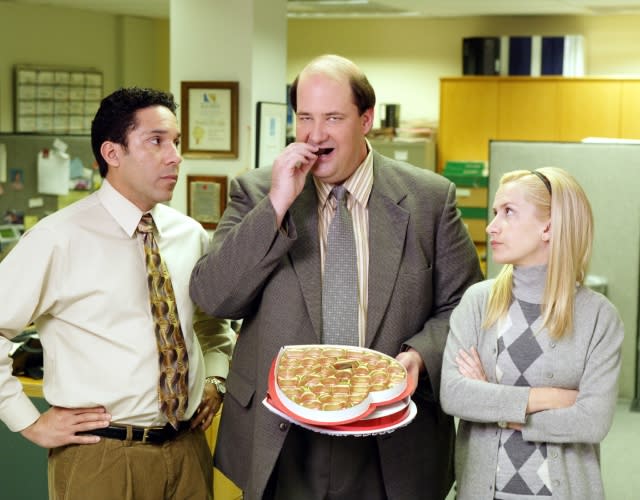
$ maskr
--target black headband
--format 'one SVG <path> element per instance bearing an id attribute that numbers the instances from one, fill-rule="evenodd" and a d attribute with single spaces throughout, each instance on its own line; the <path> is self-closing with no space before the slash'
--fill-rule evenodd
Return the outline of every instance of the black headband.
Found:
<path id="1" fill-rule="evenodd" d="M 552 195 L 552 190 L 551 185 L 549 180 L 545 175 L 540 172 L 535 170 L 531 170 L 530 172 L 538 177 L 544 184 L 546 188 L 550 195 Z"/>

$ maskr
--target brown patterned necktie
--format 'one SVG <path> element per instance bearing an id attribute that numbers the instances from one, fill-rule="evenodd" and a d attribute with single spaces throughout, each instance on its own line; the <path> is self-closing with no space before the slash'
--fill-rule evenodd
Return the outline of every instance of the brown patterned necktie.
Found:
<path id="1" fill-rule="evenodd" d="M 179 420 L 183 419 L 188 403 L 188 354 L 181 328 L 171 279 L 166 266 L 161 257 L 154 235 L 155 224 L 150 213 L 143 215 L 137 229 L 143 238 L 152 316 L 154 320 L 156 337 L 159 354 L 160 374 L 158 389 L 158 393 L 160 408 L 173 427 L 177 429 Z"/>

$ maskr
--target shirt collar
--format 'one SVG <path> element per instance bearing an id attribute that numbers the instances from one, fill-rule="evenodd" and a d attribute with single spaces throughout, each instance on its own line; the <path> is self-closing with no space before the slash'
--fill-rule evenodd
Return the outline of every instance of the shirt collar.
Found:
<path id="1" fill-rule="evenodd" d="M 372 149 L 367 139 L 365 139 L 368 151 L 367 155 L 363 161 L 354 172 L 343 184 L 349 193 L 351 198 L 364 207 L 368 206 L 368 201 L 373 185 L 373 160 Z M 333 184 L 326 183 L 314 177 L 313 179 L 316 189 L 320 207 L 324 207 L 328 200 L 331 191 L 334 186 Z"/>
<path id="2" fill-rule="evenodd" d="M 143 212 L 134 204 L 113 187 L 106 179 L 103 179 L 102 185 L 97 193 L 97 195 L 101 203 L 113 218 L 122 228 L 129 237 L 134 237 L 139 222 L 144 212 Z M 158 217 L 156 215 L 157 204 L 150 212 L 154 218 L 155 223 L 159 233 L 161 233 Z"/>

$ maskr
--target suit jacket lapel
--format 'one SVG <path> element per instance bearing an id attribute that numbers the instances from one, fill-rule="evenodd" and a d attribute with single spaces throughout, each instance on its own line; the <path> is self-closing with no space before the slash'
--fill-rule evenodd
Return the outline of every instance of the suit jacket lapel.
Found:
<path id="1" fill-rule="evenodd" d="M 298 277 L 299 282 L 307 307 L 307 311 L 316 334 L 318 343 L 321 343 L 321 318 L 322 314 L 321 303 L 322 288 L 321 279 L 321 266 L 318 231 L 317 194 L 310 174 L 308 175 L 306 184 L 301 194 L 290 208 L 290 214 L 295 224 L 297 232 L 297 240 L 289 252 L 292 264 Z"/>
<path id="2" fill-rule="evenodd" d="M 370 347 L 374 340 L 389 303 L 401 263 L 404 245 L 409 219 L 409 213 L 398 204 L 406 196 L 405 192 L 395 185 L 385 168 L 392 169 L 392 166 L 380 165 L 384 160 L 374 152 L 374 182 L 369 202 L 369 291 L 365 346 Z"/>

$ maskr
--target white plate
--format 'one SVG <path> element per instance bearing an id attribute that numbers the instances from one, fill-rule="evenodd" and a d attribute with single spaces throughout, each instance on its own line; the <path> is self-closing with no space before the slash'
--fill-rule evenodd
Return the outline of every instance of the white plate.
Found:
<path id="1" fill-rule="evenodd" d="M 370 436 L 390 433 L 399 428 L 406 426 L 414 419 L 417 414 L 417 408 L 415 404 L 411 399 L 409 402 L 409 411 L 405 418 L 398 422 L 387 427 L 368 430 L 339 430 L 325 427 L 315 426 L 308 424 L 302 423 L 282 412 L 270 404 L 266 397 L 262 402 L 265 407 L 275 414 L 285 419 L 294 424 L 309 430 L 323 434 L 334 436 L 352 436 L 357 437 Z"/>
<path id="2" fill-rule="evenodd" d="M 362 418 L 361 420 L 364 421 L 372 419 L 379 418 L 386 416 L 391 415 L 400 411 L 405 408 L 409 405 L 411 400 L 409 396 L 401 400 L 394 403 L 378 407 L 370 414 Z"/>

